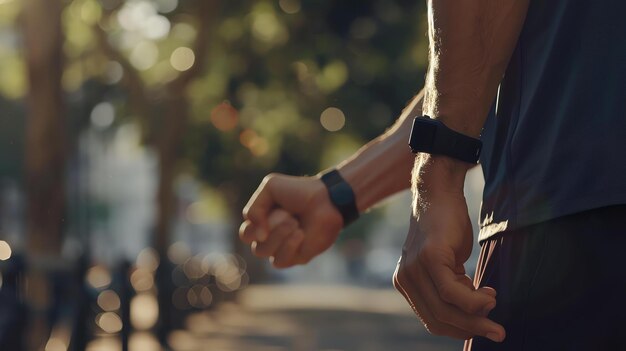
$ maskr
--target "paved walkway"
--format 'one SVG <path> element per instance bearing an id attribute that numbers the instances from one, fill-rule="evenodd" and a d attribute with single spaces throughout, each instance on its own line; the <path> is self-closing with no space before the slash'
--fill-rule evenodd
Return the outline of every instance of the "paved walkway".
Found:
<path id="1" fill-rule="evenodd" d="M 378 290 L 341 286 L 299 286 L 270 285 L 266 286 L 251 286 L 241 293 L 238 304 L 222 304 L 217 310 L 191 315 L 187 322 L 187 329 L 175 332 L 169 337 L 174 351 L 340 351 L 358 350 L 363 351 L 412 350 L 429 351 L 462 350 L 462 343 L 428 335 L 418 322 L 400 295 L 391 290 Z"/>

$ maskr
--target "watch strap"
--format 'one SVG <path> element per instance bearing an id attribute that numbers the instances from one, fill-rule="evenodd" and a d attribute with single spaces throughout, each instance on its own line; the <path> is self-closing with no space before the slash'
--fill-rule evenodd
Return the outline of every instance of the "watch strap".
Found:
<path id="1" fill-rule="evenodd" d="M 474 164 L 478 162 L 482 146 L 481 140 L 463 134 L 451 129 L 439 120 L 431 119 L 428 115 L 414 118 L 409 144 L 414 153 L 421 152 L 444 155 L 466 162 Z"/>
<path id="2" fill-rule="evenodd" d="M 352 188 L 344 179 L 336 169 L 333 169 L 322 174 L 320 178 L 326 187 L 331 201 L 341 214 L 344 222 L 344 227 L 346 227 L 357 219 L 358 219 L 359 215 L 358 209 L 356 205 L 356 198 Z"/>

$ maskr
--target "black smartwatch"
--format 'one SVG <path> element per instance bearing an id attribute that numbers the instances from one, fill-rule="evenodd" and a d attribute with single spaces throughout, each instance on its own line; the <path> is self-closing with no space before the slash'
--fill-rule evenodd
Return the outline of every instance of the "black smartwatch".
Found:
<path id="1" fill-rule="evenodd" d="M 351 187 L 343 178 L 337 170 L 333 169 L 321 175 L 321 179 L 328 191 L 330 199 L 333 204 L 339 211 L 343 217 L 344 227 L 355 221 L 360 216 L 357 208 L 355 195 Z"/>
<path id="2" fill-rule="evenodd" d="M 474 164 L 478 162 L 482 146 L 482 142 L 478 139 L 457 132 L 449 128 L 439 120 L 433 119 L 425 115 L 414 119 L 409 140 L 409 145 L 413 153 L 420 152 L 448 156 L 466 162 Z"/>

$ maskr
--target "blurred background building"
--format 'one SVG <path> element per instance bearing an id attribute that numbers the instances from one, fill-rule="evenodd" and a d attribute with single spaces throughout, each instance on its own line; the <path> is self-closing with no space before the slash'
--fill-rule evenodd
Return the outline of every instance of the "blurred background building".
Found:
<path id="1" fill-rule="evenodd" d="M 363 0 L 359 1 L 299 0 L 223 1 L 211 0 L 0 0 L 0 350 L 79 350 L 454 350 L 461 344 L 427 335 L 400 296 L 391 289 L 391 278 L 408 225 L 409 194 L 398 195 L 345 230 L 335 246 L 307 266 L 280 271 L 251 256 L 248 249 L 238 243 L 237 232 L 243 206 L 264 175 L 272 171 L 304 176 L 334 165 L 389 127 L 412 96 L 422 87 L 427 60 L 425 4 L 406 0 Z M 472 219 L 477 219 L 483 175 L 475 168 L 466 186 Z M 472 272 L 475 258 L 467 264 Z"/>

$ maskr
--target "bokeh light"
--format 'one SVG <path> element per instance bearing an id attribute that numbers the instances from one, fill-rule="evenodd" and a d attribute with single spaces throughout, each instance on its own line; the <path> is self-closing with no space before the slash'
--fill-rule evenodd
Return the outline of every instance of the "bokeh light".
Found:
<path id="1" fill-rule="evenodd" d="M 141 71 L 144 71 L 149 69 L 155 65 L 158 59 L 159 51 L 157 46 L 153 42 L 149 41 L 142 41 L 134 47 L 131 52 L 129 60 L 132 65 L 137 69 Z"/>
<path id="2" fill-rule="evenodd" d="M 97 315 L 96 320 L 96 324 L 106 333 L 112 334 L 121 331 L 123 325 L 121 320 L 119 316 L 113 312 L 106 312 Z"/>
<path id="3" fill-rule="evenodd" d="M 333 132 L 341 130 L 345 124 L 345 116 L 343 112 L 339 109 L 335 107 L 330 107 L 323 111 L 320 117 L 320 122 L 324 129 Z"/>
<path id="4" fill-rule="evenodd" d="M 175 264 L 179 265 L 184 263 L 188 259 L 191 257 L 191 251 L 189 247 L 185 243 L 181 242 L 176 242 L 171 245 L 168 249 L 167 255 L 170 261 Z"/>
<path id="5" fill-rule="evenodd" d="M 71 335 L 71 331 L 68 325 L 61 324 L 55 326 L 50 333 L 50 337 L 46 343 L 43 351 L 67 351 L 70 343 Z"/>
<path id="6" fill-rule="evenodd" d="M 348 79 L 349 75 L 347 66 L 344 62 L 339 60 L 336 60 L 324 66 L 320 73 L 315 77 L 315 82 L 320 90 L 326 93 L 330 93 L 338 89 L 345 84 Z"/>
<path id="7" fill-rule="evenodd" d="M 192 49 L 185 47 L 177 47 L 172 53 L 170 57 L 170 63 L 173 68 L 178 71 L 185 71 L 190 69 L 193 65 L 195 61 L 195 55 Z"/>
<path id="8" fill-rule="evenodd" d="M 105 267 L 100 265 L 97 265 L 90 268 L 87 273 L 86 280 L 90 286 L 97 289 L 101 289 L 106 287 L 111 284 L 111 275 L 109 271 Z"/>
<path id="9" fill-rule="evenodd" d="M 195 224 L 205 224 L 210 222 L 211 216 L 211 209 L 207 201 L 197 201 L 192 203 L 187 207 L 186 212 L 186 218 L 190 223 Z"/>
<path id="10" fill-rule="evenodd" d="M 154 278 L 152 272 L 148 270 L 142 268 L 138 268 L 132 273 L 130 278 L 131 284 L 135 291 L 140 292 L 148 291 L 154 287 Z"/>
<path id="11" fill-rule="evenodd" d="M 153 272 L 155 272 L 158 267 L 159 263 L 159 257 L 156 251 L 152 248 L 144 248 L 138 255 L 136 261 L 136 265 L 138 268 L 147 270 Z"/>
<path id="12" fill-rule="evenodd" d="M 238 112 L 229 102 L 225 101 L 216 106 L 211 112 L 211 116 L 210 117 L 211 121 L 218 130 L 223 131 L 229 131 L 235 128 L 237 124 L 238 120 Z"/>
<path id="13" fill-rule="evenodd" d="M 301 8 L 301 4 L 299 0 L 279 0 L 279 5 L 282 11 L 283 10 L 285 13 L 290 14 L 295 14 L 299 12 Z"/>
<path id="14" fill-rule="evenodd" d="M 182 330 L 172 331 L 168 337 L 168 342 L 174 350 L 181 351 L 187 351 L 198 350 L 200 346 L 197 339 L 194 335 L 187 331 Z"/>
<path id="15" fill-rule="evenodd" d="M 51 337 L 46 344 L 44 350 L 47 351 L 67 351 L 68 347 L 68 345 L 66 345 L 64 341 L 59 338 L 53 337 Z"/>
<path id="16" fill-rule="evenodd" d="M 155 2 L 157 6 L 158 12 L 163 13 L 169 13 L 173 11 L 178 7 L 179 1 L 177 0 L 156 0 Z"/>
<path id="17" fill-rule="evenodd" d="M 118 310 L 120 307 L 120 299 L 118 295 L 115 291 L 111 290 L 106 290 L 101 292 L 98 296 L 97 301 L 98 306 L 105 312 L 112 312 Z"/>
<path id="18" fill-rule="evenodd" d="M 254 38 L 261 42 L 273 45 L 280 44 L 287 42 L 289 35 L 288 31 L 278 19 L 273 12 L 256 12 L 254 15 L 252 25 L 252 34 Z"/>
<path id="19" fill-rule="evenodd" d="M 156 297 L 151 294 L 144 293 L 136 295 L 131 301 L 130 308 L 131 309 L 130 314 L 131 325 L 138 330 L 147 330 L 153 327 L 157 323 L 159 312 L 158 303 Z"/>
<path id="20" fill-rule="evenodd" d="M 204 274 L 201 265 L 201 260 L 197 257 L 192 257 L 186 261 L 183 265 L 183 271 L 188 279 L 192 280 L 201 278 Z"/>
<path id="21" fill-rule="evenodd" d="M 5 241 L 0 240 L 0 261 L 4 261 L 10 259 L 12 254 L 12 251 L 10 245 Z"/>
<path id="22" fill-rule="evenodd" d="M 114 107 L 111 103 L 107 102 L 101 102 L 94 107 L 90 115 L 90 119 L 93 126 L 98 129 L 104 129 L 112 125 L 114 121 L 115 117 L 115 111 Z"/>
<path id="23" fill-rule="evenodd" d="M 150 1 L 140 0 L 135 1 L 126 1 L 117 14 L 117 20 L 120 26 L 129 33 L 136 34 L 145 39 L 158 40 L 166 37 L 169 33 L 171 24 L 167 18 L 158 14 L 157 11 L 162 9 L 169 10 L 173 7 L 175 8 L 178 4 L 167 3 L 165 0 L 158 4 Z"/>
<path id="24" fill-rule="evenodd" d="M 110 336 L 106 335 L 108 336 L 103 336 L 96 338 L 89 343 L 86 348 L 86 351 L 122 351 L 122 346 L 121 341 L 119 337 Z"/>
<path id="25" fill-rule="evenodd" d="M 104 75 L 104 79 L 107 84 L 115 84 L 119 82 L 123 77 L 124 72 L 123 68 L 119 62 L 115 61 L 109 61 L 106 66 Z"/>
<path id="26" fill-rule="evenodd" d="M 146 351 L 160 351 L 162 350 L 161 346 L 155 336 L 148 332 L 136 332 L 130 335 L 129 342 L 129 350 Z"/>
<path id="27" fill-rule="evenodd" d="M 188 304 L 193 307 L 198 308 L 204 308 L 209 307 L 213 300 L 213 296 L 210 290 L 207 286 L 196 285 L 191 288 L 187 290 L 187 294 L 186 295 Z"/>

